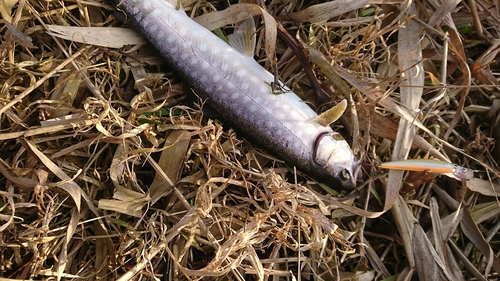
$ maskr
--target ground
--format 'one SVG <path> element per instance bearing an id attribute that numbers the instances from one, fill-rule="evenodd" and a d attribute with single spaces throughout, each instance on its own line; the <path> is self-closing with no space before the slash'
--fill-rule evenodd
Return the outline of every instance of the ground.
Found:
<path id="1" fill-rule="evenodd" d="M 217 118 L 141 36 L 110 1 L 72 1 L 2 0 L 0 7 L 0 115 L 0 280 L 47 280 L 58 279 L 97 280 L 343 280 L 446 280 L 495 279 L 500 269 L 497 246 L 500 143 L 498 74 L 499 70 L 500 7 L 493 0 L 444 3 L 433 1 L 340 1 L 268 1 L 259 8 L 256 3 L 240 4 L 229 1 L 181 1 L 187 14 L 223 38 L 232 33 L 240 15 L 257 14 L 257 45 L 255 58 L 320 113 L 347 98 L 348 110 L 332 127 L 347 139 L 360 164 L 357 188 L 352 192 L 309 177 L 245 137 L 243 128 L 232 128 Z M 393 160 L 428 158 L 474 170 L 474 178 L 462 181 L 430 170 L 415 172 L 379 169 L 379 164 Z M 272 37 L 278 22 L 279 39 Z M 430 165 L 423 161 L 414 165 Z"/>

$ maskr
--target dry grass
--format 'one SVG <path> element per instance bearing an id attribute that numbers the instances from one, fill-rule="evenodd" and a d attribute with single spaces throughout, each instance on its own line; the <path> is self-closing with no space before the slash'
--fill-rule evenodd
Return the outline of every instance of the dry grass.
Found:
<path id="1" fill-rule="evenodd" d="M 113 17 L 114 6 L 105 1 L 75 1 L 1 0 L 0 91 L 1 130 L 0 135 L 0 280 L 43 280 L 62 279 L 95 280 L 234 280 L 363 280 L 394 278 L 420 280 L 496 279 L 500 268 L 498 257 L 499 177 L 500 142 L 499 88 L 500 8 L 492 1 L 478 0 L 475 8 L 464 2 L 445 5 L 432 0 L 415 3 L 378 1 L 333 7 L 336 2 L 298 4 L 294 1 L 274 1 L 266 8 L 294 37 L 297 32 L 328 101 L 315 106 L 324 110 L 345 97 L 352 106 L 336 129 L 345 134 L 362 163 L 378 163 L 392 159 L 433 157 L 479 170 L 469 183 L 432 174 L 393 172 L 386 173 L 363 165 L 357 191 L 338 196 L 334 186 L 319 185 L 248 142 L 222 123 L 203 116 L 202 104 L 148 47 L 129 46 L 143 42 L 140 36 L 104 28 L 122 25 Z M 273 35 L 260 29 L 256 54 L 268 68 L 276 55 L 279 77 L 310 102 L 315 101 L 312 86 L 295 56 L 283 42 L 268 40 Z M 183 1 L 184 10 L 207 25 L 228 24 L 230 13 L 210 13 L 227 8 L 226 1 Z M 60 26 L 78 27 L 77 34 L 62 40 Z M 238 13 L 245 7 L 235 3 L 230 8 Z M 233 29 L 222 27 L 219 31 L 227 35 Z M 88 44 L 78 43 L 80 35 Z"/>

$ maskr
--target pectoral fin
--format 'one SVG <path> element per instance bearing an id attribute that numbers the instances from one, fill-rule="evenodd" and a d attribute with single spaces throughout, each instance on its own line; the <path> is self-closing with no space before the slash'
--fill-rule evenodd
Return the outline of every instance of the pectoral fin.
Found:
<path id="1" fill-rule="evenodd" d="M 240 24 L 234 33 L 228 36 L 230 46 L 231 46 L 238 51 L 243 54 L 247 56 L 253 57 L 255 49 L 256 43 L 256 29 L 254 21 L 252 17 L 250 17 Z"/>
<path id="2" fill-rule="evenodd" d="M 317 117 L 316 117 L 310 121 L 312 121 L 316 122 L 323 126 L 328 126 L 332 123 L 339 119 L 345 111 L 347 107 L 347 103 L 346 98 L 339 103 L 330 109 L 322 113 Z"/>

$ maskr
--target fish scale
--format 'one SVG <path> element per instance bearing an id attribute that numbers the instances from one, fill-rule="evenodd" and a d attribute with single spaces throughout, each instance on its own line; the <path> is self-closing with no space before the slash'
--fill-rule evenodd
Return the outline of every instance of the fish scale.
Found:
<path id="1" fill-rule="evenodd" d="M 336 134 L 329 126 L 323 126 L 311 120 L 318 116 L 310 107 L 288 88 L 280 82 L 280 94 L 273 93 L 270 85 L 274 82 L 274 77 L 252 58 L 239 52 L 209 31 L 190 19 L 183 11 L 179 11 L 160 0 L 124 0 L 119 2 L 118 7 L 126 12 L 135 22 L 147 39 L 158 49 L 160 53 L 192 87 L 196 93 L 207 100 L 208 104 L 236 129 L 259 143 L 269 151 L 303 171 L 321 179 L 338 184 L 343 188 L 352 189 L 354 184 L 353 170 L 357 164 L 347 142 L 329 136 Z M 321 135 L 328 135 L 328 137 L 317 137 Z"/>

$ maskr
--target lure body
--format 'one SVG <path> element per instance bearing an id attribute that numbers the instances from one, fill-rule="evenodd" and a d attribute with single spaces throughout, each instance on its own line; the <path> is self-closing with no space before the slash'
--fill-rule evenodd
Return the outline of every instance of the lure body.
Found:
<path id="1" fill-rule="evenodd" d="M 122 0 L 117 2 L 118 8 L 125 11 L 134 20 L 145 36 L 159 51 L 162 56 L 190 83 L 196 93 L 207 99 L 208 104 L 220 113 L 224 120 L 263 146 L 269 151 L 303 171 L 317 177 L 337 184 L 346 189 L 353 189 L 355 181 L 353 171 L 357 164 L 348 144 L 328 126 L 322 125 L 312 119 L 319 117 L 305 102 L 280 82 L 279 88 L 284 93 L 274 94 L 270 85 L 274 82 L 274 76 L 267 71 L 250 56 L 242 54 L 191 19 L 184 12 L 179 11 L 160 0 Z"/>
<path id="2" fill-rule="evenodd" d="M 381 164 L 379 168 L 387 169 L 416 171 L 420 172 L 441 173 L 453 177 L 459 180 L 463 180 L 467 181 L 473 178 L 473 170 L 460 166 L 454 164 L 436 160 L 428 159 L 410 159 L 408 160 L 402 160 L 389 162 Z"/>

